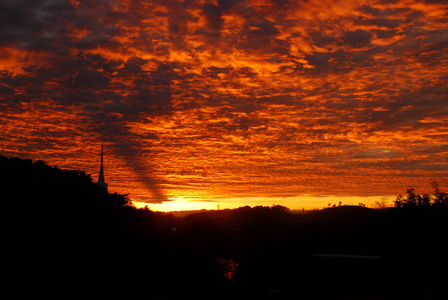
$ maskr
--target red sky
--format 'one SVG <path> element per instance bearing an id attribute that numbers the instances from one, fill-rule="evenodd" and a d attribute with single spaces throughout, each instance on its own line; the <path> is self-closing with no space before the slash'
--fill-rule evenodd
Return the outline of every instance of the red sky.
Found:
<path id="1" fill-rule="evenodd" d="M 448 187 L 448 4 L 443 0 L 360 1 L 274 0 L 253 1 L 237 0 L 197 1 L 163 0 L 158 1 L 88 0 L 17 0 L 0 2 L 0 154 L 42 160 L 62 168 L 83 169 L 97 178 L 101 142 L 105 145 L 105 173 L 111 191 L 129 192 L 135 201 L 175 203 L 194 201 L 199 205 L 216 205 L 222 202 L 244 205 L 264 198 L 268 202 L 290 199 L 289 206 L 308 206 L 312 203 L 292 203 L 313 196 L 383 196 L 400 194 L 410 187 L 416 187 L 418 192 L 430 192 L 433 179 Z"/>

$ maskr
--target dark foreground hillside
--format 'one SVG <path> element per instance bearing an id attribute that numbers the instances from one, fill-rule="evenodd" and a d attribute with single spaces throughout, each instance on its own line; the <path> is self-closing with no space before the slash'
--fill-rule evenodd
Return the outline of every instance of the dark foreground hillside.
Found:
<path id="1" fill-rule="evenodd" d="M 448 255 L 446 243 L 448 224 L 448 210 L 444 207 L 425 207 L 377 210 L 360 207 L 344 206 L 303 214 L 291 214 L 284 206 L 244 208 L 204 212 L 178 218 L 172 215 L 130 207 L 126 196 L 108 193 L 97 187 L 85 173 L 77 171 L 66 171 L 50 167 L 41 162 L 0 157 L 3 228 L 3 271 L 7 278 L 3 293 L 19 299 L 37 298 L 64 299 L 339 299 L 448 299 L 447 279 Z"/>

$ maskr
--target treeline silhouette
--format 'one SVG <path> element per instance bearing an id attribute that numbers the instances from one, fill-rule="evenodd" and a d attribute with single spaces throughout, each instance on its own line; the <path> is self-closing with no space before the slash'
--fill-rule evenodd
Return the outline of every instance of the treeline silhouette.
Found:
<path id="1" fill-rule="evenodd" d="M 0 163 L 2 175 L 2 184 L 4 192 L 8 192 L 11 194 L 5 195 L 11 200 L 16 199 L 20 199 L 24 205 L 36 206 L 40 207 L 44 204 L 50 207 L 71 206 L 75 208 L 79 206 L 95 208 L 103 208 L 109 206 L 123 206 L 129 204 L 129 199 L 128 195 L 110 194 L 93 182 L 92 178 L 83 171 L 75 170 L 62 170 L 57 167 L 50 167 L 44 162 L 40 160 L 34 162 L 29 159 L 9 158 L 0 155 Z M 36 198 L 40 196 L 43 198 Z"/>
<path id="2" fill-rule="evenodd" d="M 445 248 L 448 225 L 448 209 L 443 205 L 430 205 L 423 209 L 392 208 L 379 210 L 358 206 L 342 206 L 305 213 L 293 213 L 283 206 L 261 207 L 243 207 L 232 210 L 207 211 L 179 217 L 170 214 L 132 207 L 127 195 L 109 194 L 95 184 L 90 176 L 81 171 L 68 171 L 48 166 L 44 162 L 0 157 L 1 183 L 4 223 L 4 272 L 8 276 L 5 295 L 12 292 L 15 298 L 100 299 L 175 299 L 184 298 L 207 299 L 360 299 L 367 296 L 376 299 L 446 299 L 447 293 L 446 283 L 447 253 Z"/>
<path id="3" fill-rule="evenodd" d="M 432 182 L 433 190 L 433 195 L 425 194 L 416 194 L 415 188 L 410 188 L 406 190 L 407 196 L 398 195 L 394 202 L 394 206 L 398 208 L 404 208 L 427 207 L 432 206 L 437 207 L 448 206 L 448 193 L 441 191 L 439 183 L 436 181 Z"/>

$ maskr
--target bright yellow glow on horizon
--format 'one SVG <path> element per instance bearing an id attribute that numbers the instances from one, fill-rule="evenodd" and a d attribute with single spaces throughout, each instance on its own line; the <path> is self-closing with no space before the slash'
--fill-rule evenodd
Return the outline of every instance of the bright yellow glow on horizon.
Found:
<path id="1" fill-rule="evenodd" d="M 320 197 L 311 195 L 302 195 L 293 197 L 255 197 L 233 198 L 225 198 L 208 201 L 197 199 L 190 199 L 182 197 L 175 198 L 170 201 L 156 204 L 136 201 L 132 203 L 138 208 L 143 208 L 147 205 L 151 210 L 163 212 L 179 211 L 200 210 L 233 209 L 245 206 L 266 206 L 281 205 L 287 207 L 292 210 L 297 210 L 306 209 L 304 210 L 321 209 L 330 206 L 342 204 L 343 205 L 358 205 L 361 203 L 369 207 L 376 207 L 376 203 L 383 203 L 388 206 L 392 206 L 392 202 L 397 196 L 369 196 L 365 197 L 355 196 L 324 196 Z"/>

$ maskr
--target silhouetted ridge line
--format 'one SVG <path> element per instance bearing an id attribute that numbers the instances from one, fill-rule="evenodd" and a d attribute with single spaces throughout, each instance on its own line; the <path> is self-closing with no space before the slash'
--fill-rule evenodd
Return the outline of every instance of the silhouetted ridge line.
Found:
<path id="1" fill-rule="evenodd" d="M 90 176 L 81 171 L 69 171 L 49 166 L 42 162 L 0 156 L 1 187 L 6 223 L 3 244 L 7 252 L 4 256 L 9 264 L 4 270 L 17 298 L 52 298 L 145 299 L 306 299 L 424 299 L 447 299 L 446 279 L 442 272 L 448 268 L 448 257 L 444 250 L 448 228 L 448 208 L 443 205 L 429 206 L 422 209 L 405 209 L 401 208 L 373 209 L 351 206 L 342 206 L 301 214 L 292 213 L 284 206 L 262 206 L 199 212 L 183 217 L 127 206 L 127 195 L 110 194 L 93 182 Z"/>
<path id="2" fill-rule="evenodd" d="M 9 204 L 14 205 L 30 205 L 34 207 L 55 206 L 70 205 L 74 208 L 79 206 L 86 207 L 96 207 L 119 206 L 130 204 L 130 201 L 127 195 L 121 195 L 116 193 L 110 194 L 103 188 L 94 183 L 91 176 L 80 170 L 63 170 L 56 167 L 51 167 L 41 160 L 33 161 L 29 159 L 11 158 L 0 156 L 0 170 L 3 179 L 0 183 L 3 192 L 9 200 Z"/>

